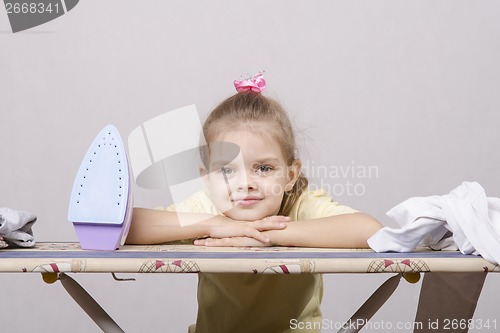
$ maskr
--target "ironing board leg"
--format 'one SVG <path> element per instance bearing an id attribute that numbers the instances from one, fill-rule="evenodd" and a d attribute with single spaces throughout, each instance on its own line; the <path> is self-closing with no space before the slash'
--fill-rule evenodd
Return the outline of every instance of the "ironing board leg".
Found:
<path id="1" fill-rule="evenodd" d="M 422 333 L 427 332 L 438 333 L 442 332 L 467 333 L 469 329 L 468 325 L 473 316 L 487 273 L 481 272 L 464 273 L 460 272 L 449 272 L 445 273 L 425 273 L 421 289 L 415 322 L 423 324 L 419 326 L 415 326 L 414 333 Z"/>
<path id="2" fill-rule="evenodd" d="M 339 333 L 355 333 L 361 330 L 364 326 L 388 299 L 393 293 L 399 284 L 402 274 L 397 274 L 384 282 L 365 302 L 352 316 L 347 323 L 345 323 L 342 329 L 337 332 Z"/>
<path id="3" fill-rule="evenodd" d="M 79 283 L 64 273 L 59 273 L 59 280 L 69 294 L 90 317 L 105 333 L 122 333 L 124 332 L 118 325 L 91 296 Z"/>

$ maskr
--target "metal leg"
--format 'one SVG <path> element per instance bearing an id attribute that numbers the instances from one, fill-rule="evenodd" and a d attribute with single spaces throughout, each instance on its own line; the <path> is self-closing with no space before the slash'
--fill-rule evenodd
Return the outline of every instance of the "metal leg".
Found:
<path id="1" fill-rule="evenodd" d="M 80 284 L 64 273 L 59 273 L 59 280 L 68 293 L 101 329 L 106 333 L 122 333 L 124 332 L 118 325 L 91 296 Z"/>
<path id="2" fill-rule="evenodd" d="M 388 299 L 393 293 L 399 284 L 402 274 L 398 274 L 388 279 L 375 291 L 344 325 L 342 329 L 337 332 L 340 333 L 355 333 L 361 330 L 364 326 Z"/>
<path id="3" fill-rule="evenodd" d="M 414 333 L 422 333 L 427 332 L 438 333 L 442 332 L 467 333 L 469 329 L 469 322 L 472 318 L 487 274 L 482 272 L 472 273 L 446 272 L 448 273 L 426 273 L 422 284 L 417 312 L 415 322 L 422 325 L 415 326 Z"/>

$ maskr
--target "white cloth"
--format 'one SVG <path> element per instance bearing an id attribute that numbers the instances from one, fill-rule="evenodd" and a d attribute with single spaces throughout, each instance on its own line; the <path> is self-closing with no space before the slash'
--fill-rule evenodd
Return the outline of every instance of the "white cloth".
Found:
<path id="1" fill-rule="evenodd" d="M 0 239 L 4 239 L 0 243 L 0 247 L 6 247 L 7 244 L 14 244 L 23 247 L 31 247 L 35 245 L 35 242 L 32 231 L 32 225 L 36 222 L 37 217 L 27 212 L 14 210 L 9 208 L 0 208 Z"/>
<path id="2" fill-rule="evenodd" d="M 464 182 L 448 194 L 441 196 L 419 197 L 410 198 L 391 209 L 387 214 L 399 224 L 402 228 L 394 228 L 384 227 L 371 237 L 368 241 L 369 246 L 376 252 L 411 252 L 418 246 L 426 246 L 435 249 L 458 249 L 465 254 L 481 255 L 487 260 L 494 263 L 500 263 L 500 198 L 487 197 L 482 186 L 475 182 Z"/>

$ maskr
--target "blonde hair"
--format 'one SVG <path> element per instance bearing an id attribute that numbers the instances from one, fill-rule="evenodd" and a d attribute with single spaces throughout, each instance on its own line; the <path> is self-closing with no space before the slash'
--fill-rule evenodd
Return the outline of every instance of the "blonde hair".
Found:
<path id="1" fill-rule="evenodd" d="M 271 134 L 281 147 L 282 153 L 288 166 L 291 166 L 297 158 L 296 151 L 295 135 L 289 118 L 285 111 L 278 102 L 271 98 L 266 97 L 259 93 L 249 92 L 238 93 L 221 102 L 210 114 L 203 125 L 203 133 L 208 146 L 221 131 L 240 128 L 244 126 L 248 127 L 256 125 L 256 123 L 264 123 L 270 125 L 266 128 L 272 128 Z M 291 191 L 285 192 L 278 215 L 289 215 L 291 209 L 299 197 L 308 186 L 308 180 L 301 172 Z M 207 152 L 202 152 L 202 161 L 207 165 L 208 159 Z"/>

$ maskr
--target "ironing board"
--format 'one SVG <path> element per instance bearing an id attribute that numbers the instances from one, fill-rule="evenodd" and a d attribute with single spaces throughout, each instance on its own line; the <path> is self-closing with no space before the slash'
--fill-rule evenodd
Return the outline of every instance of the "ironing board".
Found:
<path id="1" fill-rule="evenodd" d="M 42 273 L 46 282 L 51 283 L 59 280 L 68 292 L 104 332 L 124 332 L 82 287 L 66 273 L 222 273 L 275 274 L 356 273 L 394 273 L 391 277 L 367 300 L 348 322 L 360 322 L 360 325 L 344 327 L 340 332 L 347 333 L 358 332 L 393 293 L 403 275 L 414 276 L 420 273 L 455 274 L 471 274 L 465 277 L 470 281 L 470 276 L 480 276 L 479 286 L 474 292 L 474 299 L 478 299 L 486 273 L 500 272 L 500 267 L 477 256 L 464 255 L 457 251 L 432 251 L 420 249 L 412 253 L 376 253 L 370 250 L 354 249 L 336 249 L 281 247 L 259 248 L 211 248 L 177 244 L 144 246 L 126 245 L 115 251 L 103 251 L 81 250 L 79 243 L 38 243 L 34 248 L 16 249 L 5 249 L 0 252 L 0 272 L 11 272 Z M 454 332 L 467 332 L 467 330 L 454 330 Z M 471 311 L 469 317 L 473 314 L 475 303 Z M 420 316 L 429 316 L 427 312 Z"/>
<path id="2" fill-rule="evenodd" d="M 220 273 L 224 272 L 257 274 L 293 273 L 395 273 L 418 272 L 500 272 L 500 267 L 489 262 L 478 256 L 464 255 L 457 251 L 432 251 L 420 249 L 412 253 L 376 253 L 370 250 L 358 249 L 333 249 L 286 247 L 254 248 L 213 248 L 190 245 L 126 245 L 115 251 L 103 251 L 81 250 L 79 243 L 48 243 L 38 243 L 32 248 L 3 249 L 0 253 L 0 272 L 9 272 L 112 273 Z"/>

